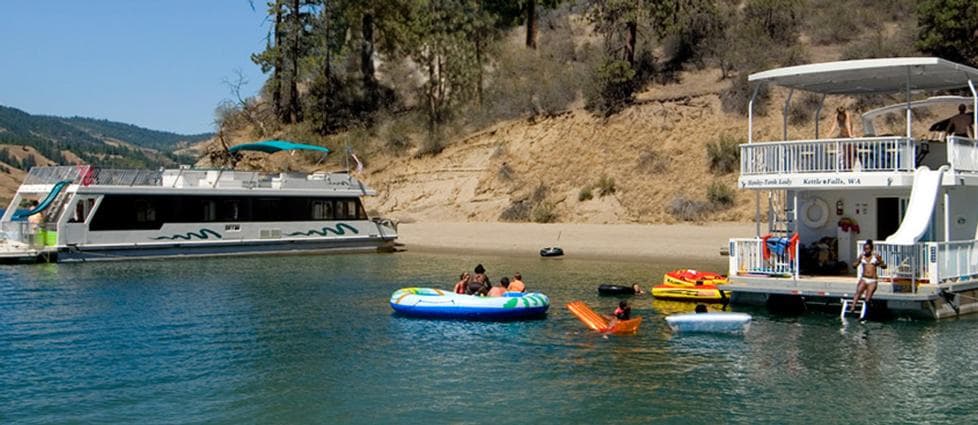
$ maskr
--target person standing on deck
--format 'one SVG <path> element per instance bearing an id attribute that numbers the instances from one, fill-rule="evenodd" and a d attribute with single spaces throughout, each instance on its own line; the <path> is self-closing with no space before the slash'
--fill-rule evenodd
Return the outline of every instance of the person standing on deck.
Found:
<path id="1" fill-rule="evenodd" d="M 864 246 L 862 255 L 856 259 L 853 263 L 857 268 L 857 287 L 853 303 L 850 308 L 850 312 L 854 312 L 856 303 L 858 303 L 861 296 L 865 293 L 865 303 L 869 303 L 878 286 L 878 269 L 885 269 L 887 266 L 883 261 L 879 254 L 874 252 L 872 240 L 867 240 Z"/>
<path id="2" fill-rule="evenodd" d="M 967 106 L 961 103 L 958 107 L 958 114 L 949 118 L 946 132 L 948 136 L 952 136 L 965 137 L 974 139 L 973 119 L 971 115 L 966 113 Z"/>

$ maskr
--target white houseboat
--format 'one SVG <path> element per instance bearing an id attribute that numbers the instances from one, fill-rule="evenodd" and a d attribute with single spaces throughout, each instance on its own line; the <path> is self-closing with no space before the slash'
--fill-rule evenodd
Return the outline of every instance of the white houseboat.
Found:
<path id="1" fill-rule="evenodd" d="M 931 123 L 914 122 L 922 108 L 951 103 L 955 108 L 964 103 L 973 112 L 978 105 L 976 69 L 937 58 L 893 58 L 831 62 L 774 69 L 749 76 L 755 90 L 749 106 L 748 143 L 740 145 L 741 163 L 739 187 L 756 192 L 756 237 L 730 240 L 729 274 L 732 302 L 773 306 L 818 304 L 837 305 L 852 298 L 856 287 L 855 269 L 851 266 L 866 240 L 872 240 L 888 267 L 880 271 L 880 283 L 869 309 L 871 313 L 936 318 L 978 312 L 978 148 L 973 137 L 977 118 L 971 114 L 971 138 L 930 133 Z M 858 96 L 895 93 L 902 103 L 864 113 L 862 137 L 839 138 L 820 134 L 819 119 L 826 95 Z M 753 140 L 753 102 L 764 84 L 786 88 L 782 140 L 770 141 Z M 790 101 L 796 92 L 814 93 L 822 99 L 815 116 L 814 135 L 799 135 L 789 140 L 787 120 Z M 898 134 L 877 134 L 875 119 L 893 111 L 901 115 Z M 939 97 L 921 100 L 919 96 L 947 90 L 962 90 L 971 97 Z M 762 218 L 762 203 L 769 212 Z M 835 120 L 836 111 L 826 115 Z"/>
<path id="2" fill-rule="evenodd" d="M 154 257 L 290 252 L 381 250 L 391 248 L 397 236 L 395 225 L 387 220 L 368 218 L 360 198 L 376 194 L 356 178 L 346 173 L 269 173 L 222 170 L 169 169 L 160 171 L 103 169 L 84 166 L 32 167 L 0 220 L 0 259 L 9 262 L 102 260 Z M 277 141 L 248 145 L 251 149 L 271 152 L 308 146 Z M 39 201 L 30 210 L 21 209 L 26 201 Z"/>

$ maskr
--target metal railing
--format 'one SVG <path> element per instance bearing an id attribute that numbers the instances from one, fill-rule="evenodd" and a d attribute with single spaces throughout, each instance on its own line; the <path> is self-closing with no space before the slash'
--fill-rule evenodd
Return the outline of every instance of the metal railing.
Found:
<path id="1" fill-rule="evenodd" d="M 868 137 L 863 138 L 810 140 L 741 144 L 741 175 L 753 175 L 803 173 L 856 172 L 865 171 L 913 171 L 916 149 L 913 139 L 902 137 Z"/>
<path id="2" fill-rule="evenodd" d="M 909 279 L 915 283 L 951 283 L 963 280 L 978 279 L 978 240 L 966 240 L 964 241 L 934 242 L 921 242 L 911 245 L 902 245 L 888 244 L 884 242 L 874 242 L 874 249 L 889 267 L 879 270 L 879 277 L 885 280 L 902 279 Z M 865 242 L 860 242 L 858 248 L 860 253 Z"/>
<path id="3" fill-rule="evenodd" d="M 887 268 L 877 268 L 877 275 L 879 279 L 895 283 L 900 281 L 909 282 L 911 287 L 911 292 L 916 292 L 918 283 L 931 283 L 932 273 L 928 256 L 928 248 L 927 243 L 919 243 L 911 245 L 904 245 L 890 244 L 883 242 L 874 242 L 874 250 L 881 258 Z M 865 242 L 860 240 L 857 244 L 857 252 L 862 253 Z"/>
<path id="4" fill-rule="evenodd" d="M 957 171 L 974 172 L 978 172 L 978 146 L 976 146 L 976 140 L 968 138 L 956 136 L 947 137 L 947 158 L 952 170 Z"/>
<path id="5" fill-rule="evenodd" d="M 787 275 L 796 276 L 798 255 L 797 254 L 798 246 L 794 246 L 795 255 L 791 257 L 787 249 L 781 254 L 769 251 L 765 258 L 763 246 L 764 241 L 758 238 L 730 239 L 730 275 L 758 274 L 783 276 Z"/>
<path id="6" fill-rule="evenodd" d="M 961 241 L 939 242 L 932 243 L 936 248 L 936 257 L 937 275 L 940 283 L 957 281 L 967 279 L 978 279 L 978 241 L 970 240 L 972 241 Z"/>
<path id="7" fill-rule="evenodd" d="M 215 170 L 149 170 L 127 169 L 103 169 L 86 165 L 72 166 L 32 167 L 25 180 L 24 185 L 49 185 L 66 180 L 85 186 L 101 185 L 118 186 L 162 186 L 166 182 L 167 186 L 196 187 L 223 187 L 268 188 L 277 184 L 282 187 L 297 185 L 351 190 L 361 190 L 362 186 L 358 180 L 349 174 L 321 173 L 314 174 L 292 173 L 268 173 L 249 171 Z"/>

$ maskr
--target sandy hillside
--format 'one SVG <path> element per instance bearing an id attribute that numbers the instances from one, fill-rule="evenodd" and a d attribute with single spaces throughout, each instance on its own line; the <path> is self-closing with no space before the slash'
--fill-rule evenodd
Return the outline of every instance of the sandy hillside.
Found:
<path id="1" fill-rule="evenodd" d="M 406 221 L 497 221 L 505 210 L 522 199 L 552 204 L 558 222 L 597 223 L 673 223 L 681 220 L 669 212 L 669 205 L 682 198 L 707 204 L 707 187 L 715 181 L 735 189 L 737 173 L 715 176 L 709 171 L 706 146 L 723 135 L 746 139 L 747 119 L 721 111 L 719 92 L 729 84 L 712 71 L 688 74 L 682 84 L 658 86 L 637 96 L 637 104 L 610 118 L 597 117 L 583 110 L 570 111 L 551 118 L 505 122 L 449 145 L 438 155 L 414 159 L 384 157 L 372 158 L 364 179 L 380 192 L 378 197 L 368 200 L 368 208 L 381 214 Z M 742 221 L 754 218 L 753 196 L 737 190 L 734 205 L 729 208 L 709 208 L 699 221 Z M 592 200 L 579 201 L 580 190 L 595 185 L 603 175 L 614 179 L 615 193 L 601 197 L 595 188 Z M 772 139 L 780 132 L 780 115 L 761 118 L 755 127 L 755 137 Z"/>

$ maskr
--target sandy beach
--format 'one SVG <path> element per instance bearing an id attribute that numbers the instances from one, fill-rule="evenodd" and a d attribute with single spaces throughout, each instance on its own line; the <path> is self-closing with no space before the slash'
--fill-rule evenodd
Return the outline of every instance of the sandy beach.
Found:
<path id="1" fill-rule="evenodd" d="M 399 240 L 409 251 L 428 252 L 454 252 L 463 251 L 508 255 L 537 255 L 541 247 L 560 246 L 569 257 L 582 258 L 626 260 L 682 259 L 697 260 L 719 260 L 721 248 L 726 248 L 729 238 L 754 236 L 753 223 L 720 223 L 664 225 L 660 224 L 566 224 L 494 223 L 403 223 L 399 225 Z"/>

